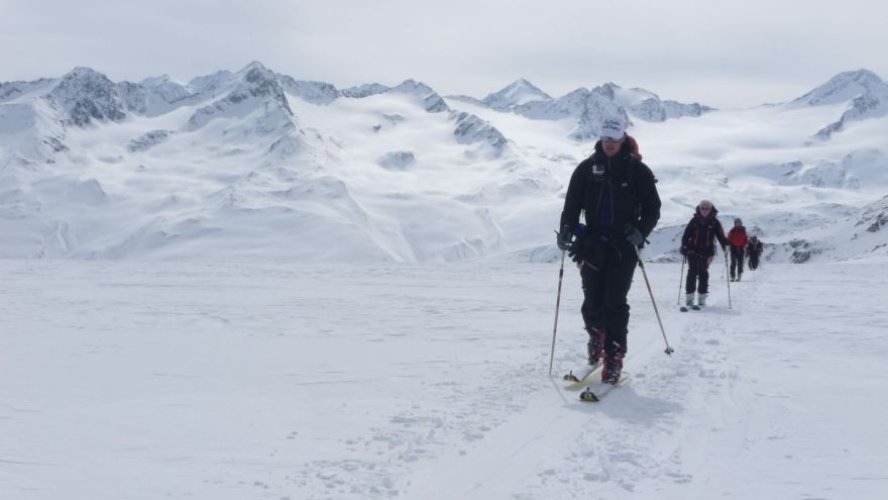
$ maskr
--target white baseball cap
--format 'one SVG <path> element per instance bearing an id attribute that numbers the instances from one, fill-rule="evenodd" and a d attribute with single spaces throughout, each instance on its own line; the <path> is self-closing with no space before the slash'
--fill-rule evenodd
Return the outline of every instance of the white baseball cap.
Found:
<path id="1" fill-rule="evenodd" d="M 603 120 L 601 125 L 600 138 L 603 139 L 620 140 L 624 138 L 625 134 L 625 123 L 623 119 L 618 117 L 610 117 Z"/>

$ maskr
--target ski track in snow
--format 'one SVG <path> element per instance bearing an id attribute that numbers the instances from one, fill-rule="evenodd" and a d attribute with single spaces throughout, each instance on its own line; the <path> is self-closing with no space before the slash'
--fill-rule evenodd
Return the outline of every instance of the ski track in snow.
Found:
<path id="1" fill-rule="evenodd" d="M 1 261 L 0 315 L 5 318 L 0 353 L 0 497 L 25 500 L 183 497 L 227 499 L 472 498 L 480 499 L 613 498 L 874 498 L 886 486 L 888 455 L 872 436 L 881 428 L 881 413 L 869 407 L 888 379 L 882 362 L 888 350 L 882 333 L 888 317 L 872 284 L 884 282 L 886 272 L 879 265 L 769 266 L 731 285 L 732 307 L 728 308 L 724 270 L 712 268 L 710 308 L 680 314 L 675 304 L 678 266 L 649 264 L 647 268 L 674 354 L 669 358 L 639 269 L 630 296 L 632 313 L 626 370 L 633 379 L 598 404 L 580 403 L 577 392 L 562 391 L 561 374 L 581 362 L 586 342 L 579 315 L 580 293 L 576 270 L 566 268 L 552 380 L 547 377 L 557 274 L 556 264 L 507 265 L 493 262 L 383 267 L 323 265 Z M 835 395 L 836 405 L 822 405 L 821 392 Z"/>
<path id="2" fill-rule="evenodd" d="M 676 316 L 668 304 L 663 304 L 666 315 L 671 318 L 672 333 L 681 332 L 679 352 L 671 359 L 657 353 L 656 349 L 626 357 L 626 371 L 635 373 L 632 381 L 598 405 L 577 402 L 578 392 L 555 393 L 550 386 L 538 388 L 521 414 L 486 438 L 484 447 L 429 491 L 422 492 L 417 498 L 428 498 L 437 490 L 439 498 L 546 498 L 554 488 L 565 498 L 588 497 L 591 493 L 604 498 L 619 498 L 629 493 L 643 492 L 648 482 L 658 486 L 664 482 L 682 485 L 692 482 L 698 464 L 687 462 L 695 457 L 686 458 L 687 434 L 699 430 L 697 421 L 683 421 L 688 414 L 704 411 L 708 423 L 716 432 L 726 417 L 723 410 L 735 405 L 732 388 L 737 369 L 728 360 L 729 319 L 738 313 L 716 303 L 698 316 Z M 519 385 L 529 388 L 535 386 L 529 380 Z M 525 483 L 515 490 L 516 477 Z M 636 301 L 636 307 L 651 305 Z M 580 352 L 584 347 L 584 342 L 577 342 Z M 662 493 L 662 488 L 655 487 L 653 493 Z"/>

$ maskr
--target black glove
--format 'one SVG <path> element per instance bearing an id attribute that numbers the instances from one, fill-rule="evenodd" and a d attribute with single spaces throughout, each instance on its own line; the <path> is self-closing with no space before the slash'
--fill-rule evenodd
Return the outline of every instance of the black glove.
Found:
<path id="1" fill-rule="evenodd" d="M 575 262 L 580 263 L 586 258 L 587 250 L 584 238 L 578 238 L 572 243 L 568 253 L 569 257 Z"/>
<path id="2" fill-rule="evenodd" d="M 630 243 L 637 248 L 641 246 L 644 243 L 645 239 L 637 227 L 626 228 L 628 229 L 625 235 L 626 240 Z"/>
<path id="3" fill-rule="evenodd" d="M 684 256 L 687 256 L 689 252 L 687 248 L 684 246 L 683 245 L 680 249 L 680 254 Z"/>
<path id="4" fill-rule="evenodd" d="M 559 250 L 564 251 L 571 250 L 572 244 L 573 235 L 568 225 L 564 225 L 558 233 L 556 242 Z"/>

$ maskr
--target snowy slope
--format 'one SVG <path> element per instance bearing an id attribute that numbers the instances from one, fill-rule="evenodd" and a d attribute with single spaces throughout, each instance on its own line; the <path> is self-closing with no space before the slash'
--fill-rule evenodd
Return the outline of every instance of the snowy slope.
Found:
<path id="1" fill-rule="evenodd" d="M 647 265 L 673 355 L 669 358 L 640 275 L 630 294 L 632 313 L 626 369 L 633 379 L 599 404 L 585 404 L 560 388 L 559 375 L 582 360 L 586 342 L 579 314 L 581 293 L 576 269 L 566 268 L 552 381 L 548 377 L 558 264 L 516 264 L 493 260 L 437 265 L 381 265 L 68 261 L 1 261 L 4 333 L 0 338 L 0 436 L 0 497 L 19 500 L 88 500 L 180 498 L 245 499 L 547 499 L 556 498 L 702 500 L 717 498 L 880 498 L 885 490 L 884 404 L 880 397 L 886 381 L 885 298 L 880 284 L 887 279 L 884 257 L 879 262 L 794 266 L 769 263 L 732 286 L 729 309 L 725 277 L 713 268 L 712 307 L 695 314 L 675 310 L 678 264 Z"/>

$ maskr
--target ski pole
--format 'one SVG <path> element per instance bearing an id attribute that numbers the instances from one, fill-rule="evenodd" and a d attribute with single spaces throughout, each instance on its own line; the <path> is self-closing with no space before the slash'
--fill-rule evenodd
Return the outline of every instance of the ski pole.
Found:
<path id="1" fill-rule="evenodd" d="M 638 264 L 642 271 L 644 278 L 652 303 L 666 346 L 665 353 L 670 356 L 674 351 L 669 345 L 657 306 L 654 297 L 652 290 L 641 256 L 639 249 L 633 245 L 635 249 L 638 260 Z"/>
<path id="2" fill-rule="evenodd" d="M 729 273 L 730 272 L 726 272 L 726 278 L 727 287 L 729 302 L 729 309 L 732 309 L 731 299 L 730 280 Z M 727 251 L 724 252 L 725 256 L 725 265 L 726 271 L 728 270 L 728 258 Z"/>
<path id="3" fill-rule="evenodd" d="M 564 268 L 564 263 L 566 250 L 562 250 L 561 264 L 559 272 L 559 276 L 557 292 L 556 307 L 554 325 L 553 330 L 551 351 L 550 356 L 549 375 L 551 378 L 554 356 L 554 352 L 556 337 L 558 318 L 558 314 L 560 306 L 560 301 Z"/>
<path id="4" fill-rule="evenodd" d="M 681 301 L 681 297 L 684 267 L 687 259 L 684 255 L 683 258 L 681 268 L 679 284 L 677 301 L 677 305 L 680 305 Z"/>

